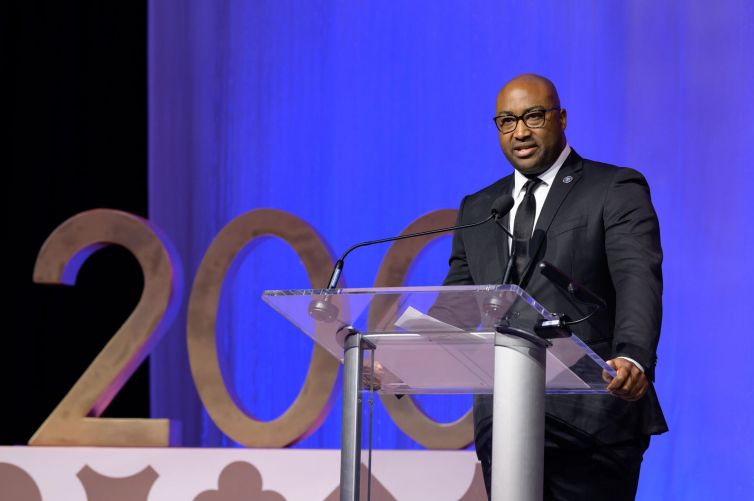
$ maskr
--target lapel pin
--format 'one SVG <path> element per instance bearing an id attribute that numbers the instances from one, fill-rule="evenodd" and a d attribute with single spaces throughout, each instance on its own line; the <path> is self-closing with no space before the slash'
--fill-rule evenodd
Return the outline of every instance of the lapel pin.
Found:
<path id="1" fill-rule="evenodd" d="M 563 183 L 567 184 L 573 181 L 573 177 L 569 175 L 567 176 L 565 176 L 562 180 Z"/>

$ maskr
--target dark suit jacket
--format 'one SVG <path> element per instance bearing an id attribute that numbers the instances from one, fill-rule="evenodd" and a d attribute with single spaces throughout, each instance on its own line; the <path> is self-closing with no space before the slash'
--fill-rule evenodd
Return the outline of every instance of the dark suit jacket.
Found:
<path id="1" fill-rule="evenodd" d="M 638 171 L 583 159 L 573 150 L 555 177 L 535 227 L 530 248 L 530 260 L 521 285 L 528 293 L 552 312 L 564 313 L 574 319 L 584 317 L 590 307 L 575 301 L 552 284 L 536 270 L 536 264 L 542 260 L 548 261 L 606 300 L 608 307 L 586 321 L 573 326 L 574 332 L 604 359 L 626 356 L 638 361 L 653 381 L 661 322 L 662 260 L 658 220 L 651 201 L 648 183 Z M 648 434 L 658 434 L 668 430 L 653 387 L 638 402 L 627 402 L 609 395 L 553 395 L 546 398 L 547 416 L 605 443 L 614 443 Z M 496 225 L 486 224 L 456 232 L 454 236 L 449 271 L 443 285 L 480 284 L 500 284 L 509 253 L 506 234 Z M 493 201 L 503 193 L 512 193 L 514 183 L 512 174 L 476 193 L 464 198 L 458 214 L 459 225 L 480 220 L 488 215 Z M 475 431 L 477 435 L 491 426 L 492 397 L 475 398 Z"/>

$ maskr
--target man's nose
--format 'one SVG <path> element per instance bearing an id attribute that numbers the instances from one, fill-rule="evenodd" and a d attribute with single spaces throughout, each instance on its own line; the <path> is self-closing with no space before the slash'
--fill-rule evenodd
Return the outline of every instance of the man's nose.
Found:
<path id="1" fill-rule="evenodd" d="M 519 119 L 513 132 L 513 136 L 517 138 L 523 138 L 527 137 L 531 134 L 531 130 L 527 127 L 523 119 Z"/>

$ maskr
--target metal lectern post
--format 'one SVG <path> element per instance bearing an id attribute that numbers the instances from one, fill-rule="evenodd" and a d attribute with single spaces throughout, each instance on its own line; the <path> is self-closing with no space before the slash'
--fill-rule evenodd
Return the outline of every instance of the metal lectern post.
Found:
<path id="1" fill-rule="evenodd" d="M 360 388 L 363 358 L 362 335 L 353 329 L 346 337 L 344 341 L 344 364 L 343 387 L 342 421 L 341 461 L 340 484 L 340 501 L 358 501 L 360 484 L 361 444 L 361 395 Z"/>
<path id="2" fill-rule="evenodd" d="M 517 335 L 497 333 L 495 341 L 495 366 L 493 396 L 493 437 L 491 491 L 492 501 L 542 501 L 543 492 L 545 366 L 546 342 L 533 336 L 521 337 Z"/>

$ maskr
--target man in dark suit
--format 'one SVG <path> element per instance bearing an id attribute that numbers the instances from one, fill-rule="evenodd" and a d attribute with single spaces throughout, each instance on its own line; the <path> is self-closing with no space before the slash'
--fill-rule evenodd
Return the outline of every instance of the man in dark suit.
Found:
<path id="1" fill-rule="evenodd" d="M 516 202 L 509 216 L 509 225 L 516 239 L 515 245 L 498 226 L 488 224 L 455 232 L 446 285 L 502 283 L 511 247 L 515 253 L 508 282 L 518 284 L 548 309 L 578 319 L 589 314 L 591 306 L 579 303 L 536 271 L 538 262 L 546 260 L 604 299 L 608 306 L 587 320 L 573 326 L 574 332 L 617 371 L 615 379 L 605 375 L 611 395 L 554 395 L 546 397 L 544 487 L 545 499 L 570 500 L 634 499 L 643 455 L 651 435 L 668 431 L 652 385 L 661 323 L 662 257 L 658 222 L 645 178 L 637 171 L 583 159 L 568 145 L 565 135 L 567 116 L 553 84 L 542 76 L 527 74 L 515 78 L 505 85 L 498 96 L 495 120 L 503 153 L 515 170 L 513 174 L 464 199 L 459 210 L 459 225 L 483 219 L 498 196 L 509 192 Z M 478 395 L 474 401 L 475 443 L 489 493 L 492 443 L 492 397 Z"/>

